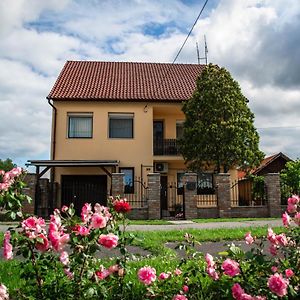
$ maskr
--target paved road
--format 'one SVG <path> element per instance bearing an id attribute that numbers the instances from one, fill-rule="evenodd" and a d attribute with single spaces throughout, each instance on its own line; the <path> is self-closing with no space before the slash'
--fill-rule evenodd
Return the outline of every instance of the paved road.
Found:
<path id="1" fill-rule="evenodd" d="M 174 230 L 197 229 L 208 229 L 225 228 L 252 227 L 258 227 L 269 226 L 271 227 L 282 226 L 282 222 L 280 218 L 275 220 L 265 220 L 257 221 L 235 222 L 221 222 L 201 223 L 197 223 L 189 221 L 179 221 L 173 222 L 177 224 L 167 225 L 129 225 L 127 230 L 134 231 L 159 231 Z M 6 231 L 8 227 L 11 227 L 15 225 L 4 224 L 6 223 L 0 223 L 0 232 Z"/>
<path id="2" fill-rule="evenodd" d="M 174 230 L 197 229 L 208 229 L 227 228 L 250 227 L 260 227 L 269 226 L 271 227 L 282 226 L 282 222 L 280 218 L 275 220 L 265 220 L 257 221 L 235 222 L 222 222 L 200 223 L 191 222 L 181 221 L 183 222 L 177 221 L 177 224 L 167 225 L 129 225 L 127 230 L 134 231 L 157 231 Z"/>

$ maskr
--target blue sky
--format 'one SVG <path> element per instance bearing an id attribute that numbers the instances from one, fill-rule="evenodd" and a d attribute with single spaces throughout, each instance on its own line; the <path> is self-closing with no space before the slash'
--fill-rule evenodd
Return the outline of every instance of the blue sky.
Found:
<path id="1" fill-rule="evenodd" d="M 19 164 L 23 165 L 28 159 L 48 159 L 50 146 L 51 110 L 45 98 L 48 94 L 66 60 L 138 61 L 151 62 L 172 62 L 186 35 L 205 1 L 155 0 L 46 0 L 1 0 L 0 5 L 0 97 L 1 113 L 0 158 L 10 157 Z M 298 142 L 300 131 L 299 113 L 300 109 L 300 36 L 298 32 L 300 25 L 300 2 L 292 0 L 210 0 L 178 60 L 182 63 L 197 63 L 195 43 L 198 42 L 203 56 L 203 35 L 207 36 L 209 61 L 226 67 L 240 84 L 244 94 L 250 100 L 249 104 L 256 117 L 255 122 L 261 137 L 261 149 L 268 155 L 281 151 L 294 158 L 300 157 Z"/>

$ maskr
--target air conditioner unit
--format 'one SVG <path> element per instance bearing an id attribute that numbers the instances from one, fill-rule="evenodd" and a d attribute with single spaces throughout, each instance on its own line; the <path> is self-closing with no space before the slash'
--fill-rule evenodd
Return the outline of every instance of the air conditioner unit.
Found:
<path id="1" fill-rule="evenodd" d="M 163 173 L 167 173 L 168 171 L 168 163 L 162 162 L 159 162 L 155 163 L 155 172 Z"/>

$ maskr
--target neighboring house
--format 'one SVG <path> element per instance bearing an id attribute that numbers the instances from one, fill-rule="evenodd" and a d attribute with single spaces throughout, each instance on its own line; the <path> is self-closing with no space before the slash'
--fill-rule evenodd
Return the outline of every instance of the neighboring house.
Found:
<path id="1" fill-rule="evenodd" d="M 278 153 L 264 158 L 261 162 L 259 166 L 255 168 L 250 171 L 250 174 L 254 175 L 261 176 L 265 175 L 269 173 L 279 173 L 284 169 L 287 162 L 291 161 L 291 159 L 287 156 L 281 152 Z M 242 171 L 239 171 L 238 176 L 239 178 L 243 178 L 246 176 L 246 172 Z"/>
<path id="2" fill-rule="evenodd" d="M 75 202 L 78 208 L 84 203 L 98 201 L 105 204 L 106 196 L 110 194 L 111 184 L 111 172 L 121 172 L 125 174 L 125 194 L 132 194 L 136 192 L 134 182 L 136 178 L 144 183 L 148 173 L 155 172 L 161 173 L 161 206 L 166 209 L 168 199 L 167 188 L 171 181 L 180 187 L 182 175 L 186 172 L 186 167 L 177 147 L 177 139 L 183 134 L 183 124 L 185 117 L 182 111 L 182 102 L 188 100 L 192 95 L 196 86 L 196 80 L 204 65 L 190 64 L 133 63 L 123 62 L 68 61 L 61 72 L 55 84 L 47 98 L 49 103 L 53 107 L 52 136 L 52 156 L 50 161 L 31 161 L 32 165 L 40 167 L 52 168 L 52 180 L 58 183 L 58 206 Z M 204 189 L 208 190 L 213 187 L 213 169 L 199 176 L 198 189 Z M 234 177 L 237 171 L 231 171 Z"/>

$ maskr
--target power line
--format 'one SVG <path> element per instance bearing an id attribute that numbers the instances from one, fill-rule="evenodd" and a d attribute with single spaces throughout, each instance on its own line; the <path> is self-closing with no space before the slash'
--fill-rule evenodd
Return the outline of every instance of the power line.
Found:
<path id="1" fill-rule="evenodd" d="M 173 64 L 174 64 L 181 52 L 187 41 L 193 30 L 201 15 L 205 7 L 208 2 L 208 0 L 206 0 L 202 8 L 190 30 L 182 45 L 174 59 L 172 63 Z"/>

